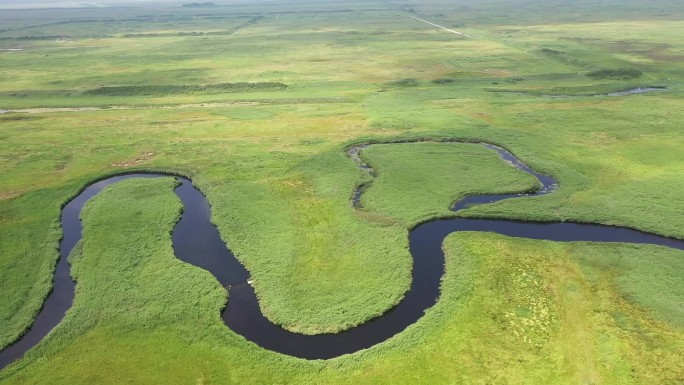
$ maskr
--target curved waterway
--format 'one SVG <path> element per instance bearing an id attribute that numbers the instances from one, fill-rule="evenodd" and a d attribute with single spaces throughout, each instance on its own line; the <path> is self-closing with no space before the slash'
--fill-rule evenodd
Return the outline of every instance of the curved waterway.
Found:
<path id="1" fill-rule="evenodd" d="M 75 284 L 70 278 L 67 258 L 81 237 L 82 228 L 80 214 L 85 203 L 106 187 L 121 180 L 140 178 L 176 177 L 180 183 L 175 192 L 184 204 L 183 213 L 172 234 L 175 255 L 181 260 L 209 271 L 229 292 L 228 304 L 222 312 L 222 318 L 227 327 L 263 348 L 284 354 L 309 359 L 327 359 L 365 349 L 391 338 L 419 320 L 438 300 L 445 259 L 442 247 L 443 239 L 452 232 L 465 231 L 492 232 L 508 236 L 565 242 L 580 241 L 655 244 L 684 250 L 684 241 L 627 228 L 595 224 L 563 222 L 525 222 L 502 219 L 453 218 L 432 220 L 418 225 L 409 231 L 410 251 L 413 259 L 412 280 L 410 289 L 400 303 L 382 315 L 354 328 L 336 334 L 304 335 L 288 331 L 266 319 L 261 312 L 255 292 L 249 284 L 250 275 L 226 246 L 210 219 L 210 206 L 201 192 L 186 178 L 169 174 L 136 173 L 111 177 L 89 185 L 62 208 L 61 223 L 64 235 L 60 245 L 60 255 L 56 268 L 53 287 L 33 325 L 23 337 L 0 353 L 0 369 L 22 356 L 25 352 L 38 343 L 60 322 L 73 302 Z M 505 149 L 486 143 L 479 143 L 495 152 L 510 165 L 535 176 L 540 186 L 534 191 L 518 194 L 469 196 L 453 205 L 451 210 L 456 211 L 472 205 L 493 203 L 502 200 L 553 193 L 557 186 L 553 178 L 534 171 Z M 373 177 L 376 171 L 362 160 L 361 153 L 368 145 L 349 147 L 348 156 Z M 361 197 L 369 182 L 356 187 L 352 195 L 352 206 L 356 209 L 360 208 Z"/>

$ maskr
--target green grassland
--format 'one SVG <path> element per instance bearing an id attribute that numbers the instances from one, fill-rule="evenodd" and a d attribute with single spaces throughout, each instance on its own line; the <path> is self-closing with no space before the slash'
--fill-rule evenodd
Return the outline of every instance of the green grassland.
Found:
<path id="1" fill-rule="evenodd" d="M 175 260 L 170 245 L 169 231 L 179 214 L 180 204 L 171 191 L 173 183 L 170 179 L 126 181 L 111 187 L 86 207 L 84 214 L 84 241 L 70 259 L 79 285 L 77 301 L 62 325 L 15 369 L 24 369 L 6 379 L 8 383 L 96 383 L 120 383 L 123 378 L 145 383 L 228 383 L 242 379 L 257 383 L 282 382 L 353 383 L 440 382 L 579 383 L 677 383 L 682 370 L 678 352 L 682 351 L 681 312 L 669 324 L 656 295 L 678 297 L 684 289 L 677 273 L 682 267 L 682 253 L 656 247 L 578 244 L 566 245 L 471 233 L 451 236 L 445 246 L 448 254 L 442 301 L 403 334 L 371 350 L 325 362 L 290 359 L 258 348 L 237 337 L 224 327 L 217 315 L 225 300 L 225 292 L 209 274 Z M 650 296 L 631 297 L 645 287 Z"/>
<path id="2" fill-rule="evenodd" d="M 210 9 L 171 7 L 20 11 L 2 11 L 0 38 L 0 50 L 0 110 L 24 110 L 0 115 L 0 348 L 8 345 L 30 325 L 50 287 L 59 238 L 59 208 L 88 181 L 129 170 L 166 170 L 190 176 L 212 204 L 212 217 L 226 242 L 252 274 L 262 310 L 274 322 L 303 333 L 345 330 L 385 311 L 401 299 L 410 282 L 407 229 L 426 218 L 450 215 L 449 203 L 467 194 L 523 191 L 536 181 L 506 165 L 492 152 L 474 144 L 439 143 L 375 145 L 362 154 L 379 174 L 363 197 L 363 210 L 352 210 L 349 200 L 353 187 L 368 179 L 343 152 L 351 144 L 403 140 L 486 140 L 506 147 L 529 165 L 558 179 L 561 188 L 553 194 L 470 208 L 459 215 L 542 220 L 572 220 L 617 224 L 684 239 L 682 104 L 684 9 L 677 1 L 549 2 L 542 6 L 525 1 L 431 2 L 238 3 Z M 1 383 L 438 383 L 679 384 L 684 378 L 682 253 L 651 246 L 560 244 L 480 234 L 452 234 L 445 245 L 448 257 L 440 302 L 406 332 L 372 349 L 328 361 L 304 361 L 264 351 L 226 329 L 218 316 L 227 295 L 209 274 L 174 259 L 169 234 L 181 211 L 170 178 L 119 183 L 88 204 L 83 216 L 85 239 L 71 258 L 78 285 L 75 303 L 62 324 L 24 359 L 0 373 Z M 665 86 L 665 91 L 621 98 L 594 95 L 644 86 Z M 466 39 L 409 18 L 408 8 L 418 9 L 422 18 L 473 35 Z M 221 89 L 220 84 L 277 84 L 283 87 Z M 641 76 L 587 76 L 625 69 Z M 128 91 L 90 95 L 97 89 Z"/>

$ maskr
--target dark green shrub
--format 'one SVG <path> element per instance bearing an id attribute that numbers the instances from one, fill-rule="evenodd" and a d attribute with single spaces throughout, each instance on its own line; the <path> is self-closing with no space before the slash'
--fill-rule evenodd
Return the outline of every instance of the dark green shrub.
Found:
<path id="1" fill-rule="evenodd" d="M 626 68 L 621 68 L 617 69 L 605 69 L 594 71 L 587 73 L 587 76 L 597 79 L 632 79 L 640 77 L 642 74 L 642 72 L 636 69 Z"/>
<path id="2" fill-rule="evenodd" d="M 454 79 L 448 78 L 440 78 L 432 80 L 432 83 L 437 84 L 446 84 L 453 83 L 454 81 Z"/>
<path id="3" fill-rule="evenodd" d="M 410 78 L 406 78 L 408 79 L 403 79 L 386 83 L 390 86 L 403 87 L 414 87 L 419 85 L 419 83 L 416 79 Z"/>

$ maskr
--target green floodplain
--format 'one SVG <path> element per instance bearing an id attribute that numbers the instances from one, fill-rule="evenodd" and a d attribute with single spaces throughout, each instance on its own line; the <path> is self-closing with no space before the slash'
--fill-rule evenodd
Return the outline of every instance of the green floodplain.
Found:
<path id="1" fill-rule="evenodd" d="M 533 168 L 557 178 L 560 188 L 552 194 L 473 207 L 457 215 L 532 220 L 567 220 L 619 225 L 684 239 L 684 3 L 675 0 L 533 1 L 529 0 L 315 1 L 236 3 L 123 6 L 105 8 L 0 10 L 0 201 L 0 349 L 9 345 L 27 331 L 51 288 L 60 237 L 59 208 L 89 182 L 108 175 L 135 170 L 176 172 L 190 177 L 212 205 L 212 219 L 232 251 L 249 270 L 265 316 L 289 330 L 309 334 L 343 331 L 381 314 L 400 301 L 411 282 L 407 229 L 429 218 L 450 216 L 449 204 L 465 195 L 525 191 L 536 186 L 534 178 L 505 164 L 494 152 L 476 144 L 436 142 L 449 139 L 482 140 L 502 145 Z M 397 336 L 367 350 L 329 360 L 303 360 L 264 350 L 224 327 L 219 314 L 229 297 L 212 275 L 174 258 L 170 233 L 182 210 L 171 178 L 125 181 L 109 187 L 85 206 L 83 240 L 69 258 L 78 284 L 74 304 L 60 325 L 24 357 L 0 372 L 1 384 L 684 384 L 684 252 L 657 246 L 536 241 L 475 232 L 449 235 L 444 245 L 447 259 L 440 300 L 424 317 Z M 419 139 L 431 142 L 371 146 L 361 155 L 379 174 L 362 197 L 362 211 L 350 206 L 352 189 L 369 178 L 344 152 L 352 144 Z M 608 94 L 638 88 L 663 88 L 650 93 L 612 96 Z M 460 33 L 440 29 L 416 17 Z"/>

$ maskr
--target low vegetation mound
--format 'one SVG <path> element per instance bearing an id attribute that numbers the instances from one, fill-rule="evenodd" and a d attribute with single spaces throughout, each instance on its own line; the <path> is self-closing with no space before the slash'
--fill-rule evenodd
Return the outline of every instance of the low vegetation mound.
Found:
<path id="1" fill-rule="evenodd" d="M 389 82 L 386 84 L 390 86 L 401 87 L 414 87 L 419 85 L 419 83 L 417 79 L 409 78 L 405 78 L 407 79 L 403 79 Z"/>
<path id="2" fill-rule="evenodd" d="M 540 49 L 540 53 L 541 52 L 548 55 L 560 55 L 565 53 L 563 52 L 558 50 L 547 48 L 544 48 Z"/>
<path id="3" fill-rule="evenodd" d="M 266 91 L 277 91 L 286 89 L 288 86 L 282 83 L 274 82 L 248 83 L 243 82 L 239 83 L 222 83 L 202 85 L 148 85 L 126 86 L 101 87 L 85 91 L 82 93 L 86 95 L 107 96 L 135 96 L 158 95 L 181 94 L 212 93 L 251 92 Z"/>
<path id="4" fill-rule="evenodd" d="M 587 73 L 587 76 L 597 79 L 630 79 L 639 78 L 642 74 L 642 72 L 636 69 L 628 68 L 621 68 L 617 69 L 605 69 L 594 71 Z"/>
<path id="5" fill-rule="evenodd" d="M 437 84 L 449 84 L 454 82 L 454 79 L 450 78 L 440 78 L 432 80 L 432 83 Z"/>

